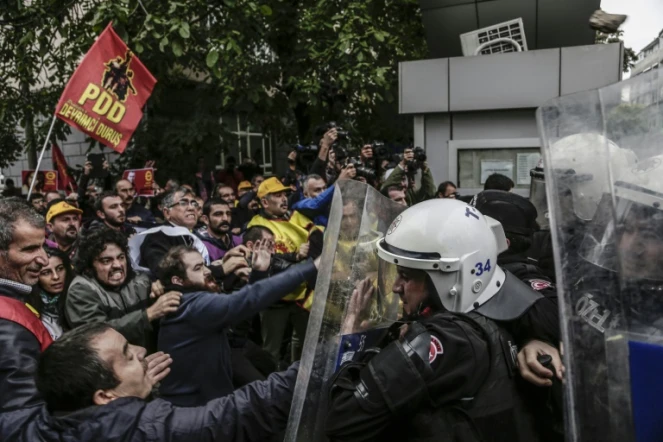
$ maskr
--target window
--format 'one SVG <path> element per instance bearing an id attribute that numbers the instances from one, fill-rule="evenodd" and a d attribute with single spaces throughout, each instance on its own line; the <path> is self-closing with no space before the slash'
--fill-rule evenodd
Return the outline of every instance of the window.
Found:
<path id="1" fill-rule="evenodd" d="M 449 140 L 449 176 L 450 180 L 458 183 L 461 194 L 468 194 L 477 193 L 481 191 L 487 177 L 493 173 L 500 173 L 512 179 L 515 184 L 515 192 L 528 197 L 530 181 L 529 171 L 535 167 L 541 158 L 540 149 L 540 140 L 536 138 L 521 138 L 517 139 L 477 140 Z"/>
<path id="2" fill-rule="evenodd" d="M 221 165 L 225 168 L 225 156 L 228 155 L 236 156 L 237 164 L 241 164 L 243 158 L 252 158 L 258 163 L 262 165 L 262 174 L 269 175 L 273 174 L 272 152 L 271 153 L 272 145 L 271 135 L 261 133 L 256 126 L 251 125 L 246 114 L 240 114 L 238 115 L 228 115 L 221 118 L 235 138 L 225 143 L 227 149 L 221 156 Z"/>

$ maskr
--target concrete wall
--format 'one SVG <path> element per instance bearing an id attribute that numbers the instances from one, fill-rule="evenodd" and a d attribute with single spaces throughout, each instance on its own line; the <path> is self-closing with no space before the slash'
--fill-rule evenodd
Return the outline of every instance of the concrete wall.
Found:
<path id="1" fill-rule="evenodd" d="M 538 139 L 535 109 L 554 97 L 609 85 L 621 80 L 623 48 L 618 44 L 571 47 L 501 54 L 405 62 L 400 64 L 399 103 L 400 114 L 413 114 L 415 125 L 414 137 L 427 153 L 429 166 L 437 183 L 450 179 L 449 166 L 449 140 Z"/>
<path id="2" fill-rule="evenodd" d="M 501 109 L 535 108 L 552 98 L 591 88 L 597 88 L 609 85 L 621 80 L 621 62 L 623 49 L 621 43 L 614 44 L 582 46 L 511 53 L 405 62 L 399 64 L 399 111 L 403 114 L 417 114 L 437 112 L 456 112 Z"/>

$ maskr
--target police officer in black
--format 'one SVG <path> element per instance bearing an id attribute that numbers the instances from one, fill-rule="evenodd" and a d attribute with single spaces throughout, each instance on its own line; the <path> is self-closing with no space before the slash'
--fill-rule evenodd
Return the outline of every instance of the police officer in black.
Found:
<path id="1" fill-rule="evenodd" d="M 497 255 L 507 249 L 506 239 L 499 223 L 460 201 L 439 199 L 424 202 L 411 207 L 396 218 L 377 247 L 381 260 L 398 265 L 398 275 L 393 285 L 393 292 L 399 296 L 403 305 L 403 323 L 396 337 L 344 364 L 331 380 L 326 433 L 331 440 L 361 441 L 378 440 L 493 441 L 538 441 L 533 420 L 520 394 L 516 364 L 517 342 L 525 336 L 513 337 L 504 325 L 518 321 L 542 296 L 497 265 Z M 369 312 L 373 290 L 370 280 L 363 280 L 353 293 L 340 334 L 360 332 Z"/>
<path id="2" fill-rule="evenodd" d="M 485 216 L 489 216 L 502 224 L 507 239 L 508 249 L 499 255 L 497 261 L 499 265 L 535 290 L 544 296 L 528 311 L 526 321 L 519 321 L 519 326 L 525 326 L 534 328 L 524 334 L 550 343 L 555 346 L 559 343 L 560 338 L 559 325 L 559 318 L 556 287 L 551 279 L 538 266 L 536 261 L 529 258 L 529 251 L 532 247 L 534 234 L 538 231 L 537 216 L 537 210 L 531 202 L 522 196 L 509 192 L 497 190 L 489 190 L 478 193 L 473 201 L 473 205 Z"/>
<path id="3" fill-rule="evenodd" d="M 507 325 L 512 334 L 529 337 L 528 342 L 518 342 L 523 347 L 519 354 L 520 371 L 522 376 L 537 387 L 554 386 L 553 390 L 532 387 L 526 388 L 529 400 L 536 413 L 539 431 L 546 440 L 563 440 L 563 420 L 561 407 L 562 395 L 560 380 L 552 371 L 541 363 L 537 357 L 543 351 L 554 359 L 557 370 L 562 371 L 561 360 L 557 348 L 560 338 L 559 316 L 557 291 L 553 282 L 530 256 L 535 234 L 540 230 L 537 221 L 538 213 L 536 207 L 527 199 L 511 192 L 496 190 L 487 190 L 476 195 L 472 203 L 483 215 L 492 217 L 503 225 L 509 248 L 500 254 L 497 261 L 500 266 L 543 295 L 519 320 Z"/>

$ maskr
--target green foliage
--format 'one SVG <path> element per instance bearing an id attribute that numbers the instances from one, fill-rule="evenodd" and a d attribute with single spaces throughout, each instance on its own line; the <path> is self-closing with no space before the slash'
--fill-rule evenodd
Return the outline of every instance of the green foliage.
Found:
<path id="1" fill-rule="evenodd" d="M 313 130 L 319 123 L 334 120 L 366 139 L 396 139 L 409 136 L 410 130 L 395 116 L 399 61 L 423 58 L 427 51 L 418 0 L 224 0 L 220 2 L 201 0 L 174 1 L 142 0 L 145 10 L 134 0 L 108 1 L 34 0 L 28 7 L 19 2 L 1 15 L 0 59 L 0 111 L 0 131 L 20 142 L 12 127 L 25 127 L 26 116 L 45 123 L 37 126 L 34 144 L 43 136 L 58 97 L 81 57 L 109 22 L 158 80 L 153 96 L 148 102 L 147 113 L 122 161 L 130 165 L 139 165 L 144 159 L 157 159 L 162 170 L 182 171 L 181 157 L 200 152 L 214 155 L 225 147 L 219 140 L 229 140 L 227 129 L 220 121 L 221 114 L 242 113 L 260 130 L 274 134 L 280 143 L 309 142 Z M 62 138 L 69 129 L 59 122 L 56 126 L 57 136 Z M 29 84 L 29 93 L 20 93 L 23 82 Z M 47 72 L 47 81 L 40 81 L 40 72 Z M 0 153 L 7 158 L 3 143 Z"/>
<path id="2" fill-rule="evenodd" d="M 597 31 L 596 36 L 595 42 L 598 44 L 605 44 L 623 42 L 623 30 L 620 30 L 615 33 L 611 34 L 605 34 Z M 633 49 L 629 47 L 624 47 L 623 72 L 626 73 L 630 71 L 630 69 L 634 67 L 637 60 L 637 55 Z"/>

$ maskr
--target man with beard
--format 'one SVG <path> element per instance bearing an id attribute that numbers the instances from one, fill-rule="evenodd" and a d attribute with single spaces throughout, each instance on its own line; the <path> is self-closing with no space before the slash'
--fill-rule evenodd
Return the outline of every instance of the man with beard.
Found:
<path id="1" fill-rule="evenodd" d="M 150 211 L 136 202 L 136 193 L 133 183 L 125 179 L 121 179 L 116 183 L 115 190 L 122 199 L 122 203 L 126 213 L 127 222 L 134 224 L 142 223 L 155 224 L 155 220 Z"/>
<path id="2" fill-rule="evenodd" d="M 222 258 L 231 249 L 242 244 L 242 237 L 231 234 L 232 214 L 232 210 L 230 204 L 222 199 L 218 198 L 214 198 L 207 201 L 203 207 L 203 220 L 208 226 L 207 231 L 196 233 L 205 245 L 209 254 L 211 262 Z"/>
<path id="3" fill-rule="evenodd" d="M 160 385 L 160 396 L 178 406 L 190 407 L 203 405 L 210 400 L 233 393 L 231 354 L 227 333 L 229 327 L 252 316 L 276 302 L 305 282 L 316 279 L 318 260 L 292 267 L 286 271 L 267 279 L 263 279 L 269 267 L 273 243 L 259 241 L 253 249 L 251 278 L 247 286 L 231 294 L 225 295 L 219 294 L 211 272 L 206 266 L 201 255 L 191 247 L 181 246 L 171 249 L 160 264 L 158 273 L 159 279 L 166 289 L 177 290 L 183 293 L 181 306 L 176 312 L 164 318 L 160 324 L 158 348 L 174 357 L 170 375 Z"/>
<path id="4" fill-rule="evenodd" d="M 36 404 L 40 401 L 35 387 L 34 376 L 38 355 L 53 341 L 41 322 L 26 305 L 26 301 L 32 290 L 32 286 L 38 283 L 40 270 L 48 264 L 48 259 L 43 248 L 44 238 L 44 219 L 26 202 L 18 198 L 0 200 L 0 416 L 6 411 Z"/>
<path id="5" fill-rule="evenodd" d="M 48 210 L 46 217 L 47 229 L 52 232 L 50 239 L 47 243 L 50 247 L 58 249 L 67 254 L 71 260 L 73 259 L 78 249 L 79 232 L 81 227 L 81 216 L 83 211 L 75 207 L 70 205 L 66 201 L 61 201 L 51 206 Z"/>
<path id="6" fill-rule="evenodd" d="M 128 238 L 132 236 L 136 233 L 135 229 L 126 223 L 126 213 L 122 203 L 122 198 L 114 192 L 110 191 L 106 191 L 97 198 L 94 205 L 97 219 L 93 220 L 86 232 L 87 234 L 104 227 L 119 231 Z"/>
<path id="7" fill-rule="evenodd" d="M 30 202 L 33 208 L 39 213 L 43 215 L 45 214 L 46 210 L 46 203 L 43 195 L 39 193 L 33 193 L 30 197 Z"/>
<path id="8" fill-rule="evenodd" d="M 232 187 L 227 185 L 221 184 L 217 186 L 216 191 L 213 197 L 217 197 L 227 202 L 232 207 L 236 206 L 235 205 L 236 200 L 235 196 L 235 192 Z"/>
<path id="9" fill-rule="evenodd" d="M 130 343 L 147 348 L 150 354 L 154 351 L 156 340 L 152 323 L 166 315 L 177 310 L 180 303 L 181 293 L 171 292 L 160 295 L 152 305 L 150 301 L 151 283 L 148 275 L 134 273 L 127 261 L 128 250 L 127 241 L 123 234 L 115 230 L 103 228 L 83 238 L 80 251 L 74 263 L 78 276 L 72 282 L 69 289 L 65 307 L 65 315 L 72 328 L 91 322 L 106 322 L 123 335 Z"/>

